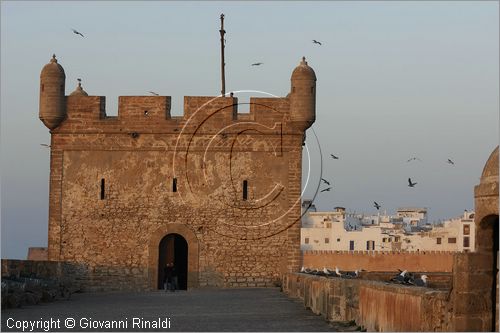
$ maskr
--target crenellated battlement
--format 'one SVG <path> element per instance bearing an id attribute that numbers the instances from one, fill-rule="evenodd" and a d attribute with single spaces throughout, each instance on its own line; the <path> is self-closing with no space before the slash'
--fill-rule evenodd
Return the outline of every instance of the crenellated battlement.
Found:
<path id="1" fill-rule="evenodd" d="M 57 61 L 54 55 L 50 62 L 42 70 L 40 77 L 40 103 L 39 118 L 54 133 L 78 133 L 139 130 L 143 132 L 174 132 L 194 130 L 198 132 L 202 126 L 205 132 L 219 131 L 221 128 L 244 122 L 254 122 L 271 129 L 279 122 L 281 133 L 303 135 L 305 130 L 311 126 L 315 119 L 316 76 L 313 69 L 308 66 L 304 58 L 292 73 L 290 93 L 285 97 L 250 97 L 250 113 L 238 113 L 238 98 L 234 96 L 184 96 L 183 116 L 171 116 L 171 96 L 120 96 L 118 100 L 118 116 L 109 116 L 105 113 L 105 96 L 89 96 L 82 86 L 80 78 L 76 89 L 69 95 L 65 96 L 65 73 L 63 68 Z"/>
<path id="2" fill-rule="evenodd" d="M 238 98 L 234 97 L 199 96 L 184 96 L 183 116 L 171 116 L 171 96 L 119 96 L 118 116 L 107 116 L 105 108 L 105 96 L 66 96 L 66 118 L 54 132 L 61 133 L 70 131 L 75 133 L 100 130 L 113 130 L 112 125 L 118 126 L 122 131 L 131 129 L 145 131 L 156 131 L 161 130 L 177 132 L 187 128 L 198 128 L 203 127 L 204 131 L 218 131 L 224 127 L 246 122 L 253 122 L 268 127 L 272 127 L 277 123 L 285 124 L 290 123 L 290 103 L 289 98 L 270 98 L 250 97 L 250 113 L 238 113 Z M 293 130 L 290 124 L 288 133 Z"/>

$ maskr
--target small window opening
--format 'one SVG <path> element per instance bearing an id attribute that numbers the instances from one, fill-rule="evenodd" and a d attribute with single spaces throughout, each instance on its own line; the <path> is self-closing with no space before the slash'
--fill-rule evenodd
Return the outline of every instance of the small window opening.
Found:
<path id="1" fill-rule="evenodd" d="M 172 190 L 173 192 L 177 192 L 177 178 L 173 178 L 172 186 Z"/>
<path id="2" fill-rule="evenodd" d="M 105 178 L 101 179 L 100 195 L 100 199 L 103 200 L 105 199 L 105 179 L 103 179 Z"/>
<path id="3" fill-rule="evenodd" d="M 245 180 L 243 182 L 243 200 L 247 200 L 248 198 L 248 182 L 249 181 Z"/>
<path id="4" fill-rule="evenodd" d="M 468 225 L 464 225 L 463 228 L 463 234 L 465 235 L 469 235 L 470 233 L 470 226 Z"/>
<path id="5" fill-rule="evenodd" d="M 470 247 L 470 238 L 468 237 L 464 237 L 463 240 L 463 247 Z"/>
<path id="6" fill-rule="evenodd" d="M 315 93 L 314 92 L 314 86 L 311 86 L 311 94 Z"/>
<path id="7" fill-rule="evenodd" d="M 44 84 L 41 84 L 41 91 L 44 92 Z"/>
<path id="8" fill-rule="evenodd" d="M 64 85 L 61 85 L 60 88 L 61 93 L 64 93 Z"/>

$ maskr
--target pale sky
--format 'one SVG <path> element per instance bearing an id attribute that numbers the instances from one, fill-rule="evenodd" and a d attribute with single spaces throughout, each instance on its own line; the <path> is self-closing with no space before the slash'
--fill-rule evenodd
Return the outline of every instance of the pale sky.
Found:
<path id="1" fill-rule="evenodd" d="M 51 142 L 49 131 L 38 119 L 39 73 L 54 52 L 66 73 L 66 95 L 73 91 L 79 77 L 89 95 L 106 96 L 107 114 L 116 115 L 118 95 L 147 95 L 150 90 L 173 98 L 173 115 L 181 115 L 183 95 L 214 96 L 220 94 L 220 72 L 219 15 L 225 13 L 226 45 L 226 91 L 256 90 L 280 96 L 289 93 L 291 72 L 304 55 L 317 76 L 316 122 L 313 126 L 323 153 L 323 177 L 333 182 L 333 190 L 316 196 L 315 203 L 319 210 L 329 210 L 338 205 L 350 211 L 374 213 L 373 200 L 391 215 L 400 206 L 428 207 L 430 221 L 461 215 L 464 209 L 473 209 L 473 188 L 478 182 L 485 162 L 499 141 L 499 8 L 498 1 L 388 2 L 186 2 L 73 2 L 39 2 L 1 1 L 1 258 L 26 258 L 28 246 L 47 246 L 49 150 L 39 144 Z M 306 188 L 304 198 L 312 198 L 319 178 L 320 159 L 314 134 L 309 128 L 306 142 L 311 151 L 311 185 Z M 414 189 L 407 186 L 408 176 L 418 183 Z M 240 102 L 246 102 L 250 95 L 238 95 Z M 72 28 L 84 33 L 84 38 L 72 33 Z M 329 158 L 330 153 L 340 156 L 339 161 Z M 406 162 L 415 155 L 422 161 Z M 312 38 L 322 42 L 321 46 L 312 43 Z M 249 66 L 255 62 L 264 62 L 258 67 Z M 448 157 L 455 162 L 454 166 L 446 163 Z M 304 159 L 304 171 L 309 163 Z"/>

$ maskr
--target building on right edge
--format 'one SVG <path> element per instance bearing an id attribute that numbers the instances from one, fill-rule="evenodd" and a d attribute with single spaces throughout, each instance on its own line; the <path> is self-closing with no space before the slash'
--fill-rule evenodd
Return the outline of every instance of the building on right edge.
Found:
<path id="1" fill-rule="evenodd" d="M 498 278 L 499 222 L 499 149 L 497 145 L 484 166 L 479 185 L 474 187 L 476 239 L 475 253 L 467 253 L 457 254 L 454 259 L 453 272 L 453 293 L 452 297 L 453 319 L 453 326 L 455 331 L 498 331 L 499 327 L 498 322 L 499 299 Z"/>

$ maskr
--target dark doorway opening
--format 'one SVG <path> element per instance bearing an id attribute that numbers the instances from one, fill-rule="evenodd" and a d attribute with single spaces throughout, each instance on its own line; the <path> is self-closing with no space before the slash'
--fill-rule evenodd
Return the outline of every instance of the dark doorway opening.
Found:
<path id="1" fill-rule="evenodd" d="M 164 280 L 165 278 L 164 269 L 167 263 L 174 263 L 176 271 L 178 283 L 178 289 L 183 290 L 187 290 L 187 279 L 188 257 L 188 247 L 187 242 L 180 234 L 169 234 L 160 241 L 159 247 L 158 270 L 158 289 L 164 289 Z"/>

